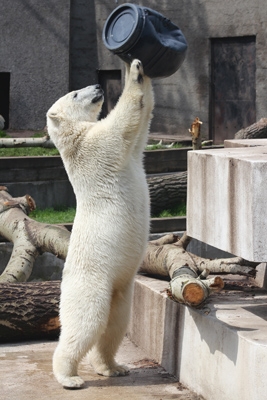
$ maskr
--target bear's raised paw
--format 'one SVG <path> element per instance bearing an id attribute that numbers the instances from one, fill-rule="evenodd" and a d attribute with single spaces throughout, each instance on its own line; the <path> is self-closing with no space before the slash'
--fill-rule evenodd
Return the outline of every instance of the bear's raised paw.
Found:
<path id="1" fill-rule="evenodd" d="M 139 84 L 143 82 L 143 77 L 144 73 L 142 64 L 140 60 L 136 59 L 132 61 L 130 69 L 130 73 L 133 80 L 139 83 Z"/>

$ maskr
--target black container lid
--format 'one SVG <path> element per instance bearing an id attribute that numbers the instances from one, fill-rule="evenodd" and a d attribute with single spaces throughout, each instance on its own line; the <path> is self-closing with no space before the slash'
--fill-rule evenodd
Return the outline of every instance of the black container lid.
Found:
<path id="1" fill-rule="evenodd" d="M 109 16 L 104 26 L 103 31 L 103 40 L 106 47 L 110 50 L 115 53 L 119 53 L 125 51 L 131 47 L 137 41 L 141 34 L 144 24 L 145 17 L 144 17 L 142 8 L 130 3 L 126 3 L 116 8 Z"/>

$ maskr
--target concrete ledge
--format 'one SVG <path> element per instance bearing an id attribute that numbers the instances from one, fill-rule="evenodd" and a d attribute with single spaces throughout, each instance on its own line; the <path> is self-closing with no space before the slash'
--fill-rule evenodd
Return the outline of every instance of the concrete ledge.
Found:
<path id="1" fill-rule="evenodd" d="M 267 295 L 266 291 L 255 289 L 245 289 L 237 291 L 224 291 L 209 298 L 208 302 L 202 308 L 192 309 L 174 302 L 167 297 L 166 290 L 169 283 L 143 276 L 138 276 L 135 283 L 135 287 L 131 321 L 128 334 L 131 340 L 145 351 L 152 358 L 161 364 L 168 372 L 177 376 L 179 381 L 208 400 L 262 400 L 266 398 L 267 388 L 266 372 L 267 366 Z"/>
<path id="2" fill-rule="evenodd" d="M 227 148 L 246 147 L 252 147 L 263 146 L 267 146 L 267 139 L 236 139 L 232 140 L 225 140 L 224 143 L 224 147 Z"/>
<path id="3" fill-rule="evenodd" d="M 188 153 L 188 182 L 187 205 L 187 231 L 189 235 L 208 244 L 228 252 L 242 257 L 250 261 L 263 262 L 267 261 L 267 210 L 266 206 L 267 190 L 266 182 L 267 178 L 267 149 L 263 146 L 244 148 L 234 148 L 194 151 Z"/>

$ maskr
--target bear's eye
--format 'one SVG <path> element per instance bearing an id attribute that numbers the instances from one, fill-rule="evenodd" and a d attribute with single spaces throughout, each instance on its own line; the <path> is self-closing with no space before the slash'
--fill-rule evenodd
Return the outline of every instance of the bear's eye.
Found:
<path id="1" fill-rule="evenodd" d="M 75 93 L 73 96 L 73 98 L 77 98 L 78 94 L 79 93 Z"/>

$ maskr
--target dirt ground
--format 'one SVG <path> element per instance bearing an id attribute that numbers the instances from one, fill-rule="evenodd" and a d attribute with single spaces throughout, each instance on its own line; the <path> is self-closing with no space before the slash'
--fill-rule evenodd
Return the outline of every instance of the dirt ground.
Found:
<path id="1" fill-rule="evenodd" d="M 57 342 L 29 342 L 0 345 L 0 399 L 5 400 L 80 400 L 84 399 L 99 400 L 150 400 L 154 399 L 163 400 L 177 399 L 182 400 L 201 400 L 203 398 L 191 392 L 178 382 L 176 378 L 170 375 L 159 365 L 146 357 L 144 353 L 126 338 L 125 338 L 117 356 L 118 361 L 128 365 L 130 369 L 130 375 L 122 377 L 107 378 L 96 374 L 86 360 L 82 362 L 79 373 L 85 381 L 85 388 L 78 390 L 66 390 L 59 385 L 53 376 L 51 366 L 52 355 Z"/>

